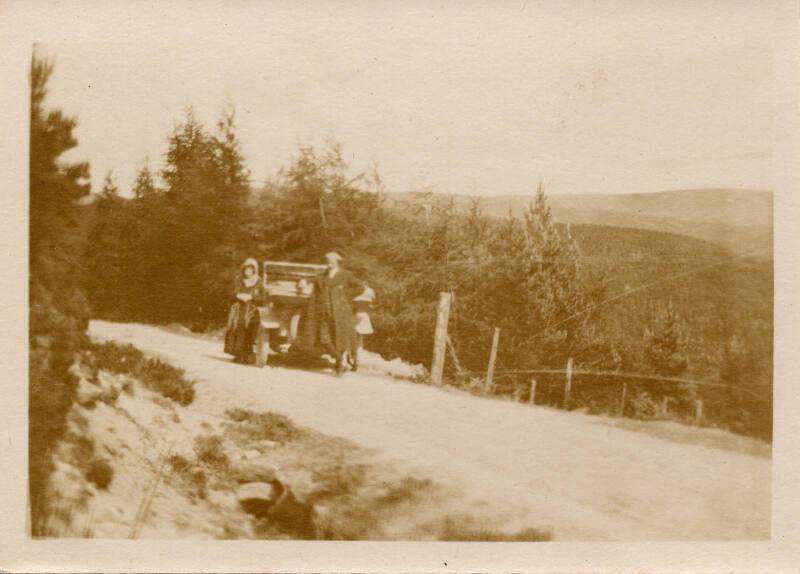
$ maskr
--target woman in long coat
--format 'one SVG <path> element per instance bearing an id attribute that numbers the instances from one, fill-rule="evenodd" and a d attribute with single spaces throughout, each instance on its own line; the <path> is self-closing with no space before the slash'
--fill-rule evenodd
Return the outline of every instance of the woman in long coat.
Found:
<path id="1" fill-rule="evenodd" d="M 336 374 L 341 375 L 347 368 L 343 359 L 345 354 L 354 357 L 358 347 L 358 339 L 355 327 L 356 323 L 352 305 L 353 299 L 364 291 L 364 285 L 349 272 L 338 265 L 342 257 L 334 252 L 326 254 L 327 270 L 316 277 L 304 320 L 302 336 L 303 343 L 307 348 L 329 352 L 336 361 Z"/>
<path id="2" fill-rule="evenodd" d="M 260 315 L 258 307 L 264 303 L 264 297 L 263 286 L 258 273 L 258 265 L 255 259 L 249 258 L 242 264 L 241 273 L 236 279 L 233 295 L 236 299 L 230 309 L 224 347 L 225 352 L 234 356 L 234 361 L 241 363 L 252 363 L 255 357 L 254 346 L 260 326 Z"/>

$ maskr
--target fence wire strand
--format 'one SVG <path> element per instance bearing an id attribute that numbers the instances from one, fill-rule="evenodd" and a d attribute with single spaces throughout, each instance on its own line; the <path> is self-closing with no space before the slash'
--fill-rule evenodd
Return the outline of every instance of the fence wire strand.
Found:
<path id="1" fill-rule="evenodd" d="M 713 268 L 725 265 L 741 259 L 755 256 L 764 253 L 768 253 L 770 249 L 760 249 L 740 254 L 724 260 L 711 264 L 698 267 L 679 273 L 669 276 L 626 290 L 600 302 L 590 305 L 578 312 L 544 328 L 533 335 L 535 339 L 549 330 L 578 317 L 586 314 L 595 309 L 651 287 Z"/>
<path id="2" fill-rule="evenodd" d="M 573 368 L 572 373 L 573 377 L 582 376 L 600 376 L 612 378 L 620 378 L 684 384 L 688 385 L 724 388 L 748 394 L 761 401 L 769 402 L 769 399 L 765 398 L 751 390 L 738 386 L 710 381 L 704 381 L 691 379 L 635 373 L 624 373 L 613 371 L 579 370 Z M 495 376 L 506 376 L 528 374 L 561 374 L 566 375 L 567 369 L 530 369 L 528 370 L 501 370 L 493 372 Z M 476 375 L 483 375 L 484 371 L 463 371 L 466 373 Z"/>

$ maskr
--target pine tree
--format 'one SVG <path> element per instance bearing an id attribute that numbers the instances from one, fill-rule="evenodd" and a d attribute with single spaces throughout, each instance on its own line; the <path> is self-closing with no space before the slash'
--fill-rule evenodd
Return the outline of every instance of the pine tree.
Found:
<path id="1" fill-rule="evenodd" d="M 503 328 L 504 347 L 519 346 L 513 343 L 515 338 L 520 345 L 518 332 L 525 332 L 517 322 L 522 317 L 518 311 L 524 303 L 528 293 L 526 282 L 526 262 L 523 256 L 525 246 L 525 236 L 520 220 L 509 211 L 508 215 L 489 239 L 489 247 L 492 266 L 486 280 L 486 291 L 482 298 L 487 302 L 489 321 L 494 325 Z M 510 360 L 512 356 L 508 355 L 503 359 Z"/>
<path id="2" fill-rule="evenodd" d="M 331 141 L 321 153 L 311 146 L 301 147 L 298 154 L 287 169 L 282 170 L 275 185 L 276 191 L 271 195 L 267 209 L 274 223 L 271 233 L 275 240 L 274 250 L 287 256 L 306 261 L 318 260 L 325 251 L 332 249 L 344 251 L 360 240 L 374 225 L 379 203 L 379 195 L 364 190 L 365 184 L 380 185 L 380 180 L 375 180 L 374 173 L 369 179 L 362 172 L 351 176 L 351 168 L 343 157 L 341 145 Z"/>
<path id="3" fill-rule="evenodd" d="M 593 362 L 597 361 L 599 341 L 590 325 L 591 315 L 583 313 L 591 299 L 584 293 L 580 277 L 580 253 L 570 234 L 562 235 L 553 221 L 543 189 L 540 185 L 521 221 L 510 213 L 503 223 L 491 225 L 482 215 L 479 201 L 472 201 L 464 215 L 455 216 L 452 203 L 437 208 L 432 233 L 433 240 L 426 259 L 430 275 L 440 278 L 437 285 L 428 289 L 432 292 L 444 289 L 457 293 L 451 321 L 452 337 L 459 340 L 462 361 L 477 369 L 485 368 L 488 346 L 494 327 L 500 327 L 502 334 L 498 363 L 510 368 L 562 365 L 568 356 L 585 357 Z M 613 358 L 612 349 L 604 349 L 604 353 Z"/>
<path id="4" fill-rule="evenodd" d="M 646 365 L 655 373 L 666 376 L 680 376 L 688 369 L 688 361 L 686 350 L 688 340 L 686 326 L 671 302 L 665 303 L 659 302 L 652 317 L 650 327 L 645 329 L 643 340 L 644 358 Z"/>
<path id="5" fill-rule="evenodd" d="M 475 197 L 470 199 L 470 203 L 468 209 L 464 227 L 464 232 L 468 245 L 472 249 L 476 249 L 483 245 L 489 231 L 489 222 L 483 212 L 480 198 Z"/>
<path id="6" fill-rule="evenodd" d="M 146 157 L 144 164 L 138 171 L 134 182 L 133 193 L 135 199 L 147 199 L 152 197 L 158 192 L 153 175 L 149 167 L 149 163 Z"/>
<path id="7" fill-rule="evenodd" d="M 480 200 L 476 198 L 470 201 L 465 213 L 455 213 L 453 198 L 446 204 L 447 222 L 447 246 L 446 267 L 433 260 L 434 269 L 446 269 L 449 289 L 455 296 L 451 305 L 450 322 L 451 338 L 459 349 L 459 359 L 478 368 L 484 359 L 485 349 L 475 349 L 477 342 L 481 342 L 493 331 L 492 294 L 489 289 L 489 278 L 493 275 L 490 248 L 487 241 L 490 233 L 490 222 L 483 214 Z"/>
<path id="8" fill-rule="evenodd" d="M 29 395 L 29 476 L 33 534 L 38 535 L 49 510 L 45 484 L 52 469 L 52 449 L 64 430 L 67 413 L 73 401 L 77 381 L 68 369 L 73 362 L 75 353 L 83 343 L 88 320 L 88 307 L 80 286 L 79 247 L 73 238 L 76 222 L 75 201 L 89 193 L 89 166 L 85 163 L 66 163 L 60 157 L 78 144 L 73 134 L 77 120 L 65 116 L 58 110 L 46 110 L 44 106 L 48 82 L 53 70 L 53 64 L 34 55 L 31 68 L 30 149 L 30 250 Z"/>
<path id="9" fill-rule="evenodd" d="M 95 316 L 102 317 L 122 318 L 121 302 L 125 300 L 125 287 L 124 278 L 129 272 L 125 243 L 131 240 L 128 210 L 111 173 L 107 172 L 103 186 L 94 204 L 94 224 L 89 233 L 84 257 L 85 265 L 84 285 Z"/>
<path id="10" fill-rule="evenodd" d="M 518 318 L 519 326 L 519 343 L 528 347 L 515 350 L 522 355 L 527 354 L 541 364 L 550 365 L 563 365 L 568 357 L 579 355 L 587 342 L 587 331 L 591 316 L 584 311 L 590 306 L 579 279 L 580 257 L 577 245 L 570 235 L 562 236 L 553 220 L 541 183 L 535 196 L 524 216 L 523 235 L 524 239 L 516 268 L 525 270 L 521 279 L 524 286 Z"/>
<path id="11" fill-rule="evenodd" d="M 166 156 L 166 165 L 162 172 L 162 177 L 166 184 L 166 191 L 174 201 L 182 199 L 195 199 L 199 196 L 212 194 L 211 184 L 214 183 L 210 173 L 215 168 L 214 143 L 194 115 L 193 110 L 189 109 L 183 122 L 175 127 L 168 140 L 168 150 Z"/>
<path id="12" fill-rule="evenodd" d="M 723 345 L 719 370 L 719 380 L 729 386 L 706 394 L 713 398 L 715 410 L 725 418 L 725 422 L 732 430 L 754 434 L 770 439 L 772 432 L 772 375 L 771 368 L 765 367 L 764 360 L 765 350 L 746 340 L 741 333 L 734 333 Z"/>
<path id="13" fill-rule="evenodd" d="M 444 204 L 434 206 L 434 223 L 431 230 L 431 238 L 428 256 L 431 276 L 437 284 L 437 291 L 452 292 L 457 289 L 457 282 L 459 278 L 454 275 L 454 265 L 457 261 L 459 245 L 458 239 L 458 219 L 454 200 L 451 196 Z"/>
<path id="14" fill-rule="evenodd" d="M 163 193 L 158 189 L 153 172 L 149 169 L 149 163 L 146 158 L 135 176 L 132 192 L 133 199 L 125 202 L 119 216 L 120 230 L 116 247 L 120 255 L 121 279 L 114 306 L 115 316 L 125 320 L 147 321 L 157 319 L 158 297 L 154 288 L 156 284 L 154 271 L 163 248 L 158 243 L 160 239 L 160 225 L 165 207 Z"/>
<path id="15" fill-rule="evenodd" d="M 152 292 L 158 297 L 154 302 L 160 320 L 182 321 L 195 325 L 207 324 L 223 315 L 228 303 L 229 278 L 238 265 L 240 236 L 246 228 L 245 212 L 249 191 L 248 177 L 235 130 L 233 109 L 226 109 L 220 119 L 216 135 L 208 134 L 190 110 L 184 122 L 175 128 L 169 139 L 166 166 L 162 173 L 166 187 L 163 201 L 159 201 L 159 210 L 153 221 L 154 237 L 146 250 L 151 262 L 149 272 Z"/>
<path id="16" fill-rule="evenodd" d="M 236 134 L 236 110 L 230 102 L 222 111 L 217 124 L 217 133 L 213 139 L 218 166 L 223 178 L 222 185 L 226 198 L 233 199 L 226 204 L 235 209 L 241 208 L 248 197 L 250 189 L 249 184 L 250 173 L 244 164 L 244 158 L 241 151 L 241 145 Z"/>
<path id="17" fill-rule="evenodd" d="M 219 210 L 220 226 L 220 240 L 215 243 L 198 271 L 203 278 L 202 282 L 205 295 L 201 300 L 201 313 L 205 324 L 213 323 L 224 317 L 229 303 L 228 296 L 232 274 L 238 273 L 239 265 L 245 257 L 255 257 L 259 260 L 263 254 L 253 250 L 256 246 L 254 228 L 257 224 L 257 213 L 252 209 L 251 202 L 250 172 L 246 167 L 236 129 L 236 112 L 232 103 L 228 103 L 221 112 L 216 132 L 212 137 L 215 153 L 216 167 L 222 179 L 218 186 L 218 197 L 216 201 Z"/>
<path id="18" fill-rule="evenodd" d="M 113 178 L 113 174 L 110 170 L 105 176 L 103 186 L 99 195 L 99 199 L 102 201 L 117 203 L 120 199 L 120 192 Z"/>

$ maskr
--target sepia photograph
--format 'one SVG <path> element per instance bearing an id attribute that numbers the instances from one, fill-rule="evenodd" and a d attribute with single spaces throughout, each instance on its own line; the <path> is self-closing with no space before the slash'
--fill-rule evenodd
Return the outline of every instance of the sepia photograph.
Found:
<path id="1" fill-rule="evenodd" d="M 160 27 L 115 34 L 33 38 L 28 48 L 29 164 L 28 226 L 27 535 L 31 540 L 513 542 L 548 548 L 552 542 L 769 542 L 773 537 L 773 385 L 775 246 L 775 11 L 762 2 L 575 2 L 466 3 L 256 2 L 198 11 L 165 9 Z M 203 35 L 218 14 L 226 35 Z M 172 39 L 167 31 L 183 25 L 191 32 Z"/>

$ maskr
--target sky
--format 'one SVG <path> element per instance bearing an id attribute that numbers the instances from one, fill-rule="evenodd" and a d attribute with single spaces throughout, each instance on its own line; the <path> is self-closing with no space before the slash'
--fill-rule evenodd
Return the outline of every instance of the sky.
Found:
<path id="1" fill-rule="evenodd" d="M 764 3 L 740 1 L 611 1 L 519 2 L 243 2 L 226 4 L 197 2 L 194 11 L 165 9 L 156 23 L 114 21 L 102 31 L 62 40 L 56 36 L 37 46 L 37 52 L 56 58 L 48 103 L 78 117 L 78 148 L 67 157 L 90 160 L 95 192 L 110 169 L 125 194 L 146 156 L 152 168 L 162 168 L 168 135 L 189 109 L 210 129 L 227 101 L 236 105 L 238 132 L 256 186 L 288 164 L 300 145 L 320 145 L 330 137 L 341 143 L 355 171 L 376 165 L 389 191 L 420 190 L 487 195 L 531 194 L 541 180 L 549 193 L 624 193 L 707 187 L 771 189 L 773 94 L 771 31 L 774 25 Z"/>

